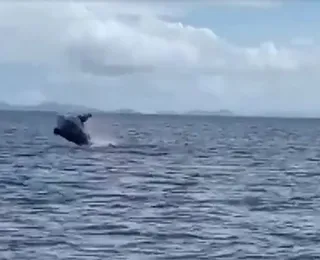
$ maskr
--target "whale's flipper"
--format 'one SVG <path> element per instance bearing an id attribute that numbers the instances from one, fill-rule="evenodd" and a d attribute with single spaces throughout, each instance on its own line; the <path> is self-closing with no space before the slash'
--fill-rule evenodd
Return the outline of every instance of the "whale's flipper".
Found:
<path id="1" fill-rule="evenodd" d="M 86 114 L 82 114 L 77 116 L 83 125 L 91 116 L 92 118 L 92 114 L 90 113 L 84 113 Z"/>

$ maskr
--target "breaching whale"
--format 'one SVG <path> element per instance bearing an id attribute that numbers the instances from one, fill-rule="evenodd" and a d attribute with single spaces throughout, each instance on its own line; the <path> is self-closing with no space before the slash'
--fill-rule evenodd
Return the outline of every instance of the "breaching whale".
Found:
<path id="1" fill-rule="evenodd" d="M 65 116 L 59 115 L 57 119 L 57 126 L 54 128 L 53 133 L 60 136 L 64 138 L 70 142 L 72 142 L 80 146 L 83 145 L 89 145 L 90 143 L 90 136 L 85 130 L 84 124 L 92 115 L 89 113 L 85 113 L 87 114 L 83 114 L 75 116 Z"/>

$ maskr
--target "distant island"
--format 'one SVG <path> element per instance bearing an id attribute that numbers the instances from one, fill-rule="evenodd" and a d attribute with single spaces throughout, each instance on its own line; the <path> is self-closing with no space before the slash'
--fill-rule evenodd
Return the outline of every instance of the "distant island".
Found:
<path id="1" fill-rule="evenodd" d="M 165 115 L 184 115 L 201 116 L 234 116 L 234 113 L 228 110 L 211 111 L 199 110 L 193 110 L 191 111 L 183 112 L 167 111 L 160 111 L 156 113 L 160 115 L 162 114 Z"/>
<path id="2" fill-rule="evenodd" d="M 4 102 L 0 102 L 0 110 L 11 111 L 29 111 L 50 112 L 54 112 L 63 113 L 70 112 L 79 113 L 90 112 L 92 113 L 103 112 L 103 111 L 96 109 L 83 106 L 76 105 L 62 104 L 54 102 L 44 102 L 37 105 L 12 105 Z"/>
<path id="3" fill-rule="evenodd" d="M 108 113 L 123 114 L 143 114 L 140 112 L 136 111 L 132 109 L 117 109 L 119 110 L 107 111 Z"/>
<path id="4" fill-rule="evenodd" d="M 185 113 L 185 114 L 190 115 L 199 115 L 216 116 L 232 116 L 234 115 L 231 111 L 223 109 L 222 109 L 218 111 L 210 111 L 196 110 L 190 111 Z"/>
<path id="5" fill-rule="evenodd" d="M 96 109 L 94 108 L 78 105 L 68 104 L 63 104 L 55 102 L 44 102 L 37 105 L 12 105 L 4 102 L 0 102 L 0 111 L 24 111 L 29 112 L 27 111 L 42 112 L 47 112 L 66 113 L 70 112 L 71 113 L 88 113 L 86 112 L 95 113 L 100 113 L 123 114 L 143 114 L 139 112 L 132 109 L 120 109 L 108 111 Z"/>
<path id="6" fill-rule="evenodd" d="M 157 111 L 156 114 L 161 115 L 177 115 L 182 114 L 175 111 L 169 110 L 164 110 L 162 111 Z"/>
<path id="7" fill-rule="evenodd" d="M 107 111 L 79 105 L 65 104 L 54 102 L 44 102 L 37 105 L 12 105 L 4 102 L 0 102 L 0 110 L 5 111 L 26 111 L 47 112 L 66 113 L 70 112 L 71 113 L 83 113 L 87 112 L 94 113 L 120 114 L 135 115 L 139 115 L 146 114 L 132 109 L 122 108 L 124 109 L 111 110 Z M 161 115 L 183 115 L 204 116 L 202 115 L 209 116 L 231 116 L 234 114 L 228 110 L 211 111 L 193 110 L 194 111 L 183 112 L 179 113 L 174 111 L 159 111 L 154 114 Z"/>

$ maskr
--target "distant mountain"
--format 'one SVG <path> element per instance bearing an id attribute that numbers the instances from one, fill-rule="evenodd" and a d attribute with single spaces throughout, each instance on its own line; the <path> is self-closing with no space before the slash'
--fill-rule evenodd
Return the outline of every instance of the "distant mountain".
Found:
<path id="1" fill-rule="evenodd" d="M 12 106 L 4 102 L 0 102 L 0 110 L 9 110 L 11 107 Z"/>
<path id="2" fill-rule="evenodd" d="M 232 116 L 234 115 L 231 111 L 223 109 L 222 110 L 216 111 L 211 111 L 195 110 L 186 112 L 185 114 L 190 115 L 203 115 L 220 116 Z"/>
<path id="3" fill-rule="evenodd" d="M 184 112 L 177 112 L 169 110 L 165 110 L 163 111 L 157 111 L 156 115 L 157 114 L 162 115 L 197 115 L 202 116 L 200 115 L 213 116 L 232 116 L 234 115 L 231 111 L 227 110 L 211 111 L 195 110 Z"/>
<path id="4" fill-rule="evenodd" d="M 46 111 L 65 112 L 102 112 L 102 111 L 97 109 L 91 108 L 84 106 L 79 105 L 63 104 L 52 102 L 46 102 L 39 104 L 40 105 L 25 107 L 25 108 L 29 110 Z"/>
<path id="5" fill-rule="evenodd" d="M 0 110 L 21 111 L 37 111 L 54 112 L 63 113 L 72 112 L 78 113 L 89 112 L 103 112 L 101 111 L 96 109 L 90 108 L 83 106 L 75 105 L 63 104 L 52 102 L 44 102 L 40 104 L 36 105 L 14 105 L 8 104 L 4 102 L 0 102 Z"/>
<path id="6" fill-rule="evenodd" d="M 108 111 L 108 113 L 123 114 L 141 114 L 141 113 L 132 109 L 117 109 L 119 110 Z"/>
<path id="7" fill-rule="evenodd" d="M 63 104 L 55 102 L 44 102 L 37 105 L 12 105 L 4 102 L 0 102 L 0 110 L 19 111 L 32 111 L 47 112 L 66 113 L 70 112 L 71 113 L 83 113 L 87 112 L 96 113 L 124 114 L 144 114 L 140 112 L 132 109 L 121 109 L 110 111 L 104 111 L 84 106 L 78 105 L 67 104 Z M 189 111 L 185 113 L 180 113 L 173 111 L 160 111 L 155 114 L 174 115 L 195 115 L 228 116 L 232 116 L 233 114 L 230 110 L 209 111 L 195 110 L 193 111 Z"/>
<path id="8" fill-rule="evenodd" d="M 164 110 L 162 111 L 157 111 L 156 114 L 163 115 L 179 115 L 180 113 L 170 110 Z"/>

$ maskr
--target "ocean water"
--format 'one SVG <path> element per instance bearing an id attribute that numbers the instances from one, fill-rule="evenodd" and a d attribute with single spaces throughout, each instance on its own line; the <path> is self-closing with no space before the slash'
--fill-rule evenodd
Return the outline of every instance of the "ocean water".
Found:
<path id="1" fill-rule="evenodd" d="M 0 259 L 42 260 L 61 259 L 93 260 L 104 259 L 184 259 L 282 259 L 320 259 L 320 187 L 320 120 L 199 117 L 116 115 L 94 116 L 87 125 L 95 144 L 91 147 L 78 147 L 53 135 L 52 130 L 56 120 L 55 115 L 43 113 L 1 112 L 0 167 Z"/>

